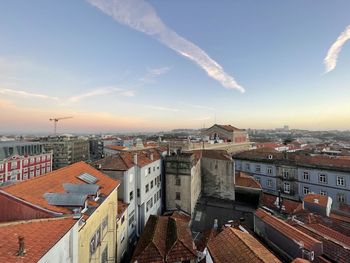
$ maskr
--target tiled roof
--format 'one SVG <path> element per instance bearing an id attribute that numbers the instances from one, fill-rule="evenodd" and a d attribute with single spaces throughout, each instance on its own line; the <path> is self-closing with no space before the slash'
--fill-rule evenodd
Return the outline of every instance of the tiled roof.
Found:
<path id="1" fill-rule="evenodd" d="M 310 261 L 305 259 L 299 258 L 294 259 L 291 263 L 310 263 Z"/>
<path id="2" fill-rule="evenodd" d="M 326 196 L 318 194 L 310 194 L 312 193 L 305 195 L 303 201 L 306 202 L 323 207 L 327 207 L 328 200 L 328 196 Z"/>
<path id="3" fill-rule="evenodd" d="M 10 223 L 0 224 L 0 262 L 8 263 L 17 262 L 36 262 L 41 258 L 74 226 L 77 221 L 71 218 L 55 218 L 53 219 L 42 219 L 38 220 L 22 221 L 14 223 Z M 19 247 L 18 242 L 18 237 L 20 236 L 24 237 L 25 248 L 26 252 L 24 257 L 16 256 Z"/>
<path id="4" fill-rule="evenodd" d="M 282 262 L 277 258 L 266 248 L 250 234 L 234 228 L 232 227 L 227 227 L 217 235 L 211 239 L 208 243 L 208 247 L 209 251 L 214 263 L 225 263 L 258 262 L 265 262 L 267 263 Z"/>
<path id="5" fill-rule="evenodd" d="M 307 226 L 315 230 L 320 233 L 324 236 L 331 238 L 346 245 L 349 249 L 350 247 L 350 237 L 343 234 L 328 227 L 321 224 L 308 224 Z"/>
<path id="6" fill-rule="evenodd" d="M 96 184 L 100 187 L 100 195 L 108 196 L 119 184 L 119 181 L 111 179 L 111 178 L 84 162 L 79 162 L 57 170 L 25 181 L 1 188 L 1 190 L 11 195 L 35 205 L 55 212 L 67 214 L 66 213 L 71 214 L 73 212 L 69 209 L 61 206 L 49 205 L 47 201 L 44 197 L 44 193 L 64 193 L 65 191 L 63 184 L 65 183 L 80 184 L 87 184 L 77 177 L 85 172 L 97 178 L 98 180 Z"/>
<path id="7" fill-rule="evenodd" d="M 117 145 L 107 145 L 103 147 L 108 149 L 120 151 L 126 149 L 126 147 Z"/>
<path id="8" fill-rule="evenodd" d="M 222 125 L 216 124 L 217 126 L 221 128 L 231 132 L 236 131 L 244 131 L 244 130 L 237 128 L 231 125 Z"/>
<path id="9" fill-rule="evenodd" d="M 172 217 L 150 215 L 144 230 L 141 236 L 134 253 L 132 262 L 136 261 L 140 263 L 153 262 L 174 262 L 192 260 L 196 258 L 196 253 L 190 230 L 187 228 L 187 223 Z"/>
<path id="10" fill-rule="evenodd" d="M 235 177 L 235 185 L 237 186 L 246 187 L 250 188 L 261 189 L 261 186 L 256 180 L 255 181 L 253 177 L 246 174 L 242 172 L 236 172 Z"/>
<path id="11" fill-rule="evenodd" d="M 198 150 L 193 152 L 201 152 L 201 156 L 204 158 L 216 159 L 221 160 L 231 161 L 232 160 L 231 156 L 226 152 L 228 151 L 222 150 Z"/>
<path id="12" fill-rule="evenodd" d="M 291 240 L 295 242 L 303 242 L 305 248 L 309 249 L 310 250 L 316 244 L 321 242 L 312 237 L 307 235 L 299 230 L 298 230 L 285 222 L 270 214 L 259 208 L 260 209 L 257 209 L 255 213 L 260 219 Z"/>
<path id="13" fill-rule="evenodd" d="M 156 149 L 147 149 L 145 150 L 141 150 L 130 152 L 123 152 L 113 155 L 108 156 L 93 163 L 94 167 L 102 167 L 98 169 L 107 170 L 114 170 L 125 171 L 131 168 L 135 165 L 134 160 L 134 155 L 137 155 L 137 166 L 142 167 L 152 163 L 153 162 L 160 159 L 161 157 L 159 153 Z M 153 160 L 151 159 L 153 155 Z"/>
<path id="14" fill-rule="evenodd" d="M 282 198 L 282 212 L 288 214 L 292 214 L 300 210 L 302 210 L 302 203 L 284 198 Z M 277 211 L 278 210 L 278 206 L 277 199 L 278 201 L 278 196 L 273 195 L 265 193 L 263 193 L 260 200 L 261 204 L 268 207 L 269 208 Z"/>

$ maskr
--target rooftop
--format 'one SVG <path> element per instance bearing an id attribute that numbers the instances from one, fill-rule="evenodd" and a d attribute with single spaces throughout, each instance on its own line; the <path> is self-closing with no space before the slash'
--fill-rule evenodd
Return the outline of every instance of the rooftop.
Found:
<path id="1" fill-rule="evenodd" d="M 149 262 L 174 262 L 192 260 L 197 257 L 194 243 L 192 239 L 191 233 L 187 226 L 187 223 L 172 217 L 160 216 L 151 215 L 149 218 L 135 250 L 133 256 L 132 262 L 136 261 L 140 263 Z"/>
<path id="2" fill-rule="evenodd" d="M 255 214 L 258 217 L 267 224 L 274 228 L 275 229 L 283 235 L 297 243 L 298 243 L 302 242 L 305 248 L 306 248 L 310 250 L 316 244 L 321 242 L 310 236 L 300 231 L 278 218 L 259 208 L 260 209 L 257 209 Z"/>
<path id="3" fill-rule="evenodd" d="M 282 212 L 288 214 L 292 214 L 298 211 L 302 210 L 302 203 L 297 201 L 290 200 L 285 198 L 282 198 Z M 271 194 L 263 193 L 260 200 L 261 205 L 263 205 L 271 209 L 278 211 L 279 209 L 278 198 L 280 197 Z"/>
<path id="4" fill-rule="evenodd" d="M 55 218 L 51 219 L 43 219 L 0 224 L 0 262 L 12 263 L 13 262 L 37 262 L 72 228 L 77 221 L 71 218 Z M 22 257 L 16 255 L 19 249 L 18 240 L 19 235 L 20 236 L 24 237 L 25 248 L 26 252 L 24 256 Z"/>
<path id="5" fill-rule="evenodd" d="M 318 194 L 310 194 L 312 193 L 305 195 L 303 201 L 309 203 L 311 203 L 315 205 L 323 207 L 327 207 L 328 201 L 328 196 L 326 196 Z"/>
<path id="6" fill-rule="evenodd" d="M 62 206 L 54 205 L 50 205 L 43 195 L 49 193 L 66 193 L 66 190 L 63 185 L 68 183 L 75 184 L 80 184 L 87 185 L 87 183 L 78 177 L 84 174 L 89 174 L 99 180 L 95 183 L 99 186 L 100 195 L 106 197 L 119 185 L 119 181 L 114 180 L 84 162 L 79 162 L 57 170 L 34 178 L 11 185 L 2 187 L 0 191 L 2 191 L 13 196 L 40 207 L 54 212 L 66 214 L 71 214 L 72 212 L 69 208 Z"/>
<path id="7" fill-rule="evenodd" d="M 209 251 L 214 263 L 219 263 L 262 262 L 270 263 L 277 262 L 282 262 L 276 257 L 266 248 L 250 234 L 234 228 L 232 227 L 227 227 L 217 235 L 211 238 L 208 243 L 208 247 Z"/>
<path id="8" fill-rule="evenodd" d="M 250 176 L 242 172 L 236 172 L 235 177 L 235 184 L 236 186 L 241 187 L 253 188 L 261 190 L 261 186 L 255 179 Z"/>

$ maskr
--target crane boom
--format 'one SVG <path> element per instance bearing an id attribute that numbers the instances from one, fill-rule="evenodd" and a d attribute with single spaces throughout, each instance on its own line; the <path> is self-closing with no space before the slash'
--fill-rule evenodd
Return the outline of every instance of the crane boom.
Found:
<path id="1" fill-rule="evenodd" d="M 57 124 L 59 120 L 67 119 L 74 118 L 71 116 L 66 117 L 54 118 L 54 117 L 49 119 L 49 121 L 54 121 L 54 135 L 56 135 L 57 129 Z"/>

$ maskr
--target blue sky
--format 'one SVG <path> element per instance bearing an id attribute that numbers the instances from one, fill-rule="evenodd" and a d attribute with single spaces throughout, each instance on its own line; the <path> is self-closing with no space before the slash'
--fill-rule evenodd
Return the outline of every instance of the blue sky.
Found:
<path id="1" fill-rule="evenodd" d="M 112 8 L 121 7 L 128 1 L 93 0 L 89 1 L 19 1 L 13 0 L 0 2 L 0 111 L 1 131 L 51 131 L 52 125 L 47 118 L 73 115 L 74 119 L 65 121 L 60 128 L 62 132 L 89 131 L 155 130 L 185 127 L 196 128 L 213 124 L 215 115 L 218 123 L 229 124 L 243 128 L 272 128 L 287 124 L 294 128 L 323 129 L 350 129 L 350 45 L 346 42 L 339 54 L 336 67 L 326 74 L 323 61 L 332 45 L 350 23 L 350 1 L 223 1 L 184 1 L 130 1 L 123 15 L 130 10 L 137 10 L 136 18 L 132 13 L 126 23 L 108 11 Z M 208 72 L 194 60 L 189 59 L 175 50 L 180 45 L 175 43 L 180 38 L 197 47 L 221 67 L 220 76 L 225 78 L 226 84 L 209 74 L 214 64 L 202 63 L 209 68 Z M 150 12 L 160 19 L 168 32 L 176 33 L 176 37 L 166 37 L 149 34 L 133 20 Z M 244 88 L 244 94 L 239 90 L 238 86 Z"/>

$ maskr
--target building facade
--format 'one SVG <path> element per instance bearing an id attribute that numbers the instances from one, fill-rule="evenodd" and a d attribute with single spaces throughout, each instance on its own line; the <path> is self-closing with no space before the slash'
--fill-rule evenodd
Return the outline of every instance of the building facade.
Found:
<path id="1" fill-rule="evenodd" d="M 150 215 L 157 215 L 161 214 L 161 198 L 162 194 L 161 189 L 161 178 L 162 164 L 161 155 L 154 149 L 131 152 L 123 152 L 117 155 L 108 156 L 94 163 L 95 167 L 111 177 L 117 179 L 121 182 L 118 193 L 118 198 L 128 205 L 128 234 L 129 242 L 134 244 L 137 238 L 142 232 L 147 221 Z"/>
<path id="2" fill-rule="evenodd" d="M 20 181 L 26 180 L 52 171 L 52 152 L 44 150 L 43 144 L 39 143 L 31 142 L 0 142 L 0 184 L 5 183 Z"/>
<path id="3" fill-rule="evenodd" d="M 247 133 L 244 129 L 240 129 L 230 125 L 224 125 L 214 124 L 213 126 L 207 129 L 202 132 L 202 137 L 203 137 L 205 141 L 210 141 L 214 143 L 221 143 L 225 142 L 238 143 L 244 143 L 249 142 L 249 138 Z"/>
<path id="4" fill-rule="evenodd" d="M 236 170 L 246 172 L 255 178 L 261 185 L 264 192 L 276 195 L 280 192 L 283 197 L 296 200 L 302 200 L 306 194 L 313 193 L 330 196 L 333 200 L 333 209 L 338 209 L 341 204 L 350 204 L 350 161 L 322 156 L 309 156 L 295 153 L 286 155 L 287 154 L 262 150 L 254 150 L 235 154 L 234 157 Z"/>
<path id="5" fill-rule="evenodd" d="M 77 162 L 84 161 L 89 161 L 90 157 L 89 141 L 85 139 L 81 139 L 75 136 L 59 136 L 55 137 L 50 137 L 44 138 L 42 142 L 46 151 L 52 151 L 53 155 L 53 169 L 55 170 L 69 165 Z"/>

